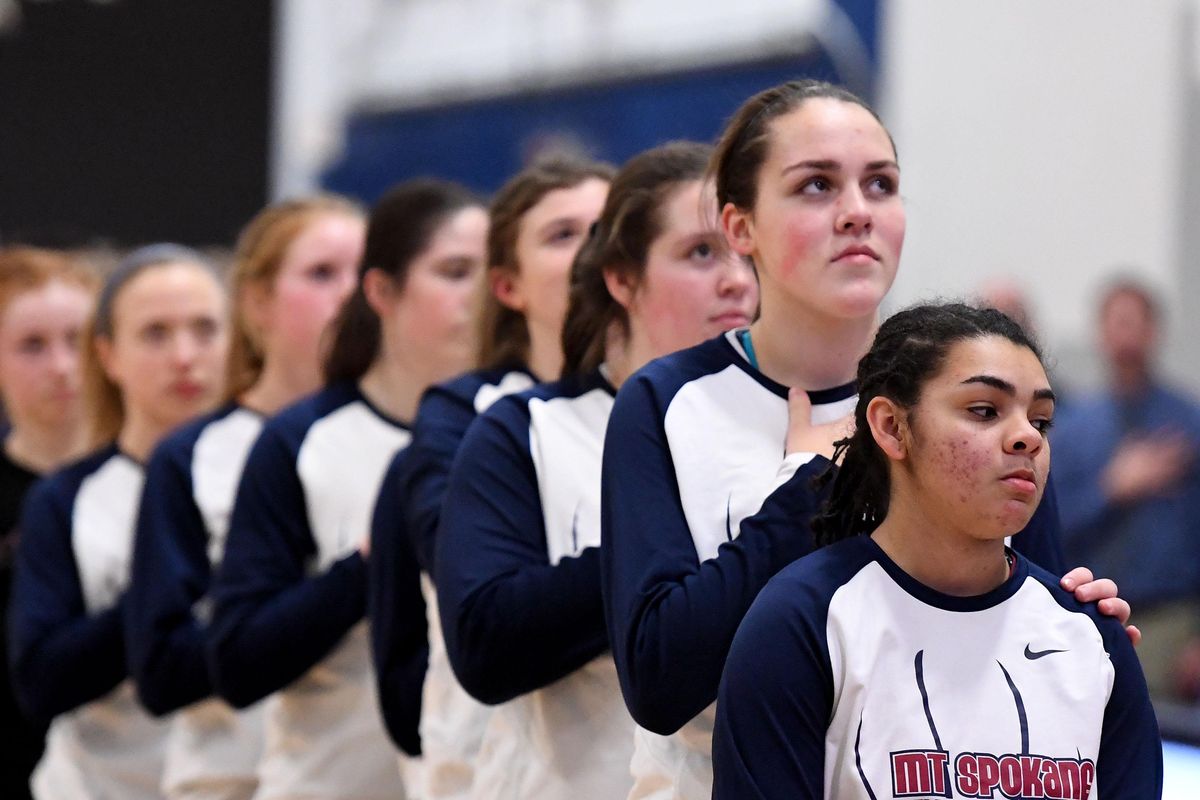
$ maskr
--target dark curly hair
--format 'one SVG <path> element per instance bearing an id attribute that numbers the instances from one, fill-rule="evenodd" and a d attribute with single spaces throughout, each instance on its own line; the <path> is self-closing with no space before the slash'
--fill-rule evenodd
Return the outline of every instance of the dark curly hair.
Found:
<path id="1" fill-rule="evenodd" d="M 874 397 L 883 396 L 905 408 L 914 408 L 926 381 L 940 371 L 952 346 L 964 340 L 998 336 L 1033 352 L 1042 361 L 1041 351 L 1030 335 L 1001 311 L 955 303 L 919 305 L 897 313 L 882 324 L 868 353 L 860 360 L 857 373 L 858 398 L 855 413 L 855 433 L 836 443 L 835 459 L 845 453 L 841 467 L 831 467 L 817 479 L 820 489 L 830 486 L 830 493 L 821 513 L 812 520 L 815 543 L 820 547 L 848 537 L 872 533 L 887 514 L 891 487 L 887 460 L 873 437 L 866 419 L 867 406 Z"/>

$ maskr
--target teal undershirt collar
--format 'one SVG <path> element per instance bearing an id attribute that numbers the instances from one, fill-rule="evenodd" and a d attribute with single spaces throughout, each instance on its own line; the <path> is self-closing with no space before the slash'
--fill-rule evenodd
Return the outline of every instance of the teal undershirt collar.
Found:
<path id="1" fill-rule="evenodd" d="M 755 370 L 759 370 L 759 366 L 751 338 L 749 328 L 738 331 L 736 335 L 744 350 L 749 363 Z"/>

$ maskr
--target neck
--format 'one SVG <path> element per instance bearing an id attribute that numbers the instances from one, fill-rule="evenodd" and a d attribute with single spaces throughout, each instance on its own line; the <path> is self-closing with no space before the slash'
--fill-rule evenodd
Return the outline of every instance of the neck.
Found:
<path id="1" fill-rule="evenodd" d="M 86 427 L 78 423 L 48 426 L 26 423 L 14 427 L 3 444 L 7 453 L 14 461 L 39 474 L 44 474 L 81 455 L 86 450 Z"/>
<path id="2" fill-rule="evenodd" d="M 871 536 L 898 566 L 917 581 L 944 594 L 963 597 L 985 594 L 1003 584 L 1009 574 L 1003 539 L 978 539 L 965 532 L 954 530 L 924 511 L 919 503 L 908 502 L 894 493 L 886 517 Z"/>
<path id="3" fill-rule="evenodd" d="M 293 402 L 319 389 L 321 384 L 321 377 L 318 369 L 300 368 L 281 359 L 267 359 L 258 380 L 237 400 L 244 406 L 265 415 L 272 415 Z"/>
<path id="4" fill-rule="evenodd" d="M 1144 364 L 1120 364 L 1113 367 L 1110 380 L 1115 394 L 1122 397 L 1135 397 L 1145 393 L 1151 382 L 1148 366 Z"/>
<path id="5" fill-rule="evenodd" d="M 761 372 L 779 384 L 811 390 L 825 389 L 846 384 L 854 380 L 858 361 L 869 347 L 877 325 L 877 315 L 873 313 L 860 318 L 846 319 L 818 316 L 806 308 L 785 302 L 778 292 L 764 292 L 760 317 L 749 329 Z"/>
<path id="6" fill-rule="evenodd" d="M 653 348 L 636 319 L 630 318 L 630 331 L 628 337 L 623 334 L 618 324 L 614 323 L 608 334 L 605 349 L 605 361 L 608 371 L 608 377 L 614 389 L 619 389 L 628 378 L 660 354 L 655 353 Z"/>
<path id="7" fill-rule="evenodd" d="M 562 372 L 563 358 L 561 339 L 561 333 L 557 331 L 547 331 L 530 324 L 529 329 L 530 343 L 527 366 L 536 378 L 540 381 L 549 381 L 557 379 Z"/>
<path id="8" fill-rule="evenodd" d="M 154 420 L 144 414 L 140 414 L 127 408 L 125 421 L 117 437 L 117 443 L 122 452 L 139 462 L 145 464 L 154 448 L 172 426 Z"/>
<path id="9" fill-rule="evenodd" d="M 427 387 L 444 377 L 396 358 L 390 358 L 381 354 L 359 381 L 359 388 L 374 406 L 394 419 L 410 422 L 415 416 L 420 397 Z"/>

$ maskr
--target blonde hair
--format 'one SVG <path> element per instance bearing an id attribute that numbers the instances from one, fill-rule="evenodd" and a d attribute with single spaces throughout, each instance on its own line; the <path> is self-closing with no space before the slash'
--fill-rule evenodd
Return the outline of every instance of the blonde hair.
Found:
<path id="1" fill-rule="evenodd" d="M 260 211 L 243 229 L 239 237 L 230 271 L 231 291 L 231 313 L 230 346 L 226 369 L 225 400 L 233 400 L 251 388 L 260 376 L 264 365 L 264 355 L 261 344 L 261 332 L 254 330 L 246 315 L 246 289 L 252 286 L 271 287 L 278 275 L 283 259 L 292 243 L 316 218 L 338 214 L 365 220 L 365 211 L 350 199 L 335 194 L 321 194 L 276 203 Z"/>
<path id="2" fill-rule="evenodd" d="M 113 310 L 122 290 L 136 277 L 149 269 L 178 263 L 191 264 L 213 275 L 214 282 L 218 279 L 212 265 L 199 253 L 183 246 L 164 243 L 145 246 L 128 254 L 107 277 L 100 291 L 96 306 L 84 329 L 82 355 L 82 376 L 83 396 L 88 419 L 89 444 L 95 448 L 116 439 L 125 420 L 124 402 L 120 388 L 108 375 L 100 361 L 96 340 L 103 338 L 112 341 L 115 333 L 115 321 Z"/>
<path id="3" fill-rule="evenodd" d="M 6 311 L 9 304 L 17 297 L 29 291 L 39 289 L 52 282 L 59 281 L 77 286 L 90 294 L 95 292 L 99 282 L 97 272 L 63 252 L 19 245 L 0 247 L 0 316 Z"/>
<path id="4" fill-rule="evenodd" d="M 0 318 L 15 299 L 28 292 L 40 289 L 56 281 L 77 287 L 90 296 L 94 295 L 99 282 L 97 273 L 89 266 L 62 252 L 25 246 L 0 247 Z M 4 387 L 0 385 L 0 401 L 3 400 Z"/>

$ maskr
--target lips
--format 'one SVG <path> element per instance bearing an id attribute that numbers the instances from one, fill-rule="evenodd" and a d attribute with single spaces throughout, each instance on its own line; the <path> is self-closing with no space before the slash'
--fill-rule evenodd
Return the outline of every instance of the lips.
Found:
<path id="1" fill-rule="evenodd" d="M 1032 470 L 1028 469 L 1018 469 L 1007 474 L 1000 480 L 1019 493 L 1031 495 L 1036 494 L 1037 489 L 1036 476 Z"/>
<path id="2" fill-rule="evenodd" d="M 172 393 L 186 400 L 194 400 L 204 395 L 206 391 L 206 387 L 204 384 L 192 381 L 177 381 L 171 384 L 170 389 Z"/>
<path id="3" fill-rule="evenodd" d="M 739 311 L 730 311 L 710 317 L 710 322 L 719 325 L 724 329 L 727 330 L 746 326 L 750 321 L 749 317 L 744 313 Z"/>
<path id="4" fill-rule="evenodd" d="M 851 245 L 840 252 L 834 259 L 835 262 L 846 260 L 863 261 L 867 260 L 878 261 L 880 256 L 870 247 L 866 245 Z"/>

